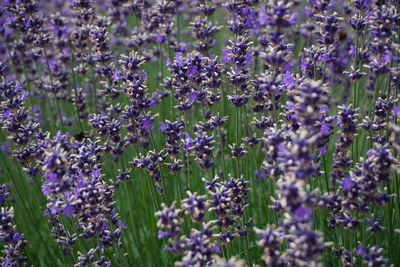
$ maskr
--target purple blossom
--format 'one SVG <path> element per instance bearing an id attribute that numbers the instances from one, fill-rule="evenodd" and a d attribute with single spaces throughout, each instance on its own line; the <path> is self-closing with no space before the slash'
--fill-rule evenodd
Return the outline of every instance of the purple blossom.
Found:
<path id="1" fill-rule="evenodd" d="M 1 146 L 1 151 L 6 154 L 11 154 L 11 147 L 9 143 L 7 142 L 3 142 Z"/>
<path id="2" fill-rule="evenodd" d="M 67 205 L 63 210 L 62 212 L 69 217 L 70 217 L 74 214 L 74 210 L 72 205 Z"/>
<path id="3" fill-rule="evenodd" d="M 308 220 L 312 215 L 312 208 L 308 207 L 299 206 L 294 212 L 294 216 L 295 214 L 296 218 L 302 221 Z"/>

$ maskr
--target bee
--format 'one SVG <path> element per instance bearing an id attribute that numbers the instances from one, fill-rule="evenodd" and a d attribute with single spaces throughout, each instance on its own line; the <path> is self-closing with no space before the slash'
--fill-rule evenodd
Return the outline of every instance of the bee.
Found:
<path id="1" fill-rule="evenodd" d="M 80 132 L 70 137 L 70 143 L 71 143 L 76 140 L 76 141 L 80 142 L 84 140 L 85 139 L 90 138 L 89 133 L 85 131 L 81 131 L 83 132 Z"/>
<path id="2" fill-rule="evenodd" d="M 347 33 L 344 31 L 340 31 L 339 33 L 338 31 L 338 35 L 337 40 L 340 42 L 344 42 L 347 38 Z"/>

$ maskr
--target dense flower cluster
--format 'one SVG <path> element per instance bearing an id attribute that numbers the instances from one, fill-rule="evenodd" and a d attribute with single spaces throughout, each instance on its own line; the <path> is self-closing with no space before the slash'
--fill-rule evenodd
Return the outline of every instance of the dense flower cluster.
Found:
<path id="1" fill-rule="evenodd" d="M 221 252 L 216 240 L 220 240 L 224 246 L 232 241 L 236 237 L 246 238 L 251 221 L 246 222 L 244 216 L 245 209 L 248 205 L 247 201 L 248 197 L 248 182 L 243 178 L 235 179 L 230 177 L 228 181 L 220 182 L 220 177 L 216 177 L 210 180 L 203 179 L 208 195 L 201 195 L 187 191 L 188 198 L 181 200 L 181 210 L 175 207 L 175 201 L 169 209 L 164 203 L 162 205 L 163 209 L 154 214 L 159 218 L 157 226 L 163 230 L 159 231 L 158 238 L 168 238 L 172 246 L 168 246 L 163 249 L 178 254 L 183 254 L 182 262 L 177 262 L 177 266 L 202 266 L 212 264 L 216 255 Z M 193 222 L 201 225 L 200 230 L 193 227 L 188 237 L 184 236 L 179 237 L 183 233 L 182 229 L 185 217 L 186 214 Z M 211 217 L 214 213 L 216 218 L 205 223 L 205 218 Z"/>

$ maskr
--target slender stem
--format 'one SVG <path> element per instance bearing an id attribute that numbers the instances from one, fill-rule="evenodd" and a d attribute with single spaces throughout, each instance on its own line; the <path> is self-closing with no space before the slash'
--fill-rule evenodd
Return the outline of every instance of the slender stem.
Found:
<path id="1" fill-rule="evenodd" d="M 75 107 L 78 120 L 80 130 L 83 132 L 83 130 L 80 113 L 78 105 L 78 95 L 76 81 L 74 69 L 73 60 L 73 56 L 71 56 L 71 72 L 73 80 L 74 91 L 75 99 Z"/>
<path id="2" fill-rule="evenodd" d="M 16 76 L 18 78 L 17 68 L 16 67 L 15 63 L 12 58 L 11 54 L 10 50 L 11 51 L 9 47 L 7 42 L 4 37 L 2 38 L 6 49 L 7 53 L 9 56 L 11 63 L 11 65 Z"/>
<path id="3" fill-rule="evenodd" d="M 64 133 L 64 124 L 60 108 L 58 100 L 55 92 L 53 92 L 54 97 L 56 105 L 57 112 L 59 116 L 61 124 L 61 128 Z M 53 86 L 55 86 L 53 77 L 49 62 L 48 57 L 46 50 L 46 48 L 43 48 L 43 49 L 45 56 L 46 63 L 48 70 L 50 78 L 51 84 Z M 53 91 L 53 88 L 52 89 Z"/>
<path id="4" fill-rule="evenodd" d="M 190 167 L 189 154 L 189 150 L 185 150 L 187 151 L 184 151 L 185 159 L 184 159 L 186 166 L 187 175 L 186 176 L 187 181 L 186 185 L 188 186 L 190 192 L 191 190 L 191 172 Z M 188 134 L 188 129 L 189 119 L 190 119 L 187 113 L 185 113 L 186 120 L 185 125 L 185 130 Z"/>

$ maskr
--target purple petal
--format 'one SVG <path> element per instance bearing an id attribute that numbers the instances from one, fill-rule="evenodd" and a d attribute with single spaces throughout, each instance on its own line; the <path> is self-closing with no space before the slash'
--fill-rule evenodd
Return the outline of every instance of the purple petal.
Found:
<path id="1" fill-rule="evenodd" d="M 357 249 L 357 255 L 361 256 L 365 256 L 366 254 L 364 249 L 361 244 L 360 244 Z"/>
<path id="2" fill-rule="evenodd" d="M 290 24 L 292 24 L 292 25 L 297 23 L 297 20 L 298 12 L 296 11 L 292 13 L 289 20 Z"/>
<path id="3" fill-rule="evenodd" d="M 63 212 L 66 216 L 71 217 L 73 215 L 74 211 L 73 206 L 71 205 L 67 205 L 63 210 Z"/>
<path id="4" fill-rule="evenodd" d="M 311 217 L 312 213 L 312 209 L 309 207 L 305 207 L 301 206 L 295 210 L 294 215 L 300 220 L 306 220 Z"/>
<path id="5" fill-rule="evenodd" d="M 22 240 L 22 235 L 18 233 L 15 233 L 13 236 L 13 241 L 16 242 L 20 242 L 18 241 Z"/>
<path id="6" fill-rule="evenodd" d="M 286 71 L 285 75 L 284 73 L 283 81 L 286 86 L 291 89 L 292 88 L 295 86 L 295 79 L 294 79 L 289 71 Z"/>
<path id="7" fill-rule="evenodd" d="M 124 223 L 120 220 L 118 222 L 120 230 L 127 229 L 127 228 Z"/>
<path id="8" fill-rule="evenodd" d="M 45 176 L 47 177 L 47 181 L 51 183 L 58 183 L 58 175 L 55 173 L 49 173 Z"/>
<path id="9" fill-rule="evenodd" d="M 222 49 L 222 56 L 223 54 L 222 58 L 222 62 L 226 64 L 230 64 L 230 59 L 228 54 L 228 50 L 224 49 L 223 51 Z"/>
<path id="10" fill-rule="evenodd" d="M 177 52 L 176 55 L 175 59 L 177 64 L 179 65 L 177 66 L 181 66 L 179 67 L 183 66 L 183 58 L 182 60 L 183 53 L 179 52 Z"/>
<path id="11" fill-rule="evenodd" d="M 5 143 L 2 143 L 1 147 L 1 151 L 6 154 L 10 154 L 11 153 L 10 144 L 7 142 L 3 142 Z"/>
<path id="12" fill-rule="evenodd" d="M 92 178 L 96 179 L 97 178 L 99 177 L 101 173 L 101 169 L 96 169 L 92 171 L 91 174 Z"/>
<path id="13" fill-rule="evenodd" d="M 348 178 L 344 178 L 343 181 L 343 188 L 346 190 L 350 190 L 354 187 L 355 183 L 352 181 L 351 177 L 346 177 Z"/>
<path id="14" fill-rule="evenodd" d="M 321 132 L 323 135 L 327 135 L 329 133 L 330 129 L 331 128 L 327 125 L 329 124 L 323 123 L 325 124 L 322 124 L 321 128 Z"/>
<path id="15" fill-rule="evenodd" d="M 157 98 L 157 93 L 155 92 L 153 92 L 151 97 L 150 100 L 150 105 L 151 107 L 155 107 L 159 102 L 159 100 Z"/>
<path id="16" fill-rule="evenodd" d="M 5 110 L 3 113 L 3 118 L 6 120 L 12 118 L 12 112 L 9 110 Z"/>

